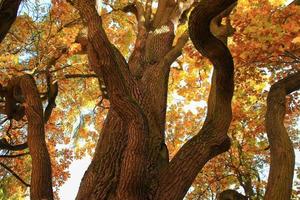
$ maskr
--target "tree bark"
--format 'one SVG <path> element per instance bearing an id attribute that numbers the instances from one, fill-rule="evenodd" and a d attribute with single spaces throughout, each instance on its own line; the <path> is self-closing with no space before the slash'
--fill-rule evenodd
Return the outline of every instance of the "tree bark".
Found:
<path id="1" fill-rule="evenodd" d="M 284 118 L 286 110 L 286 96 L 292 92 L 300 89 L 300 71 L 283 79 L 279 81 L 272 86 L 268 95 L 267 101 L 266 124 L 266 130 L 270 146 L 271 159 L 269 177 L 265 195 L 264 200 L 277 200 L 290 199 L 291 197 L 293 178 L 294 172 L 295 158 L 294 151 L 292 143 L 284 126 Z"/>
<path id="2" fill-rule="evenodd" d="M 232 116 L 231 111 L 231 101 L 233 93 L 233 59 L 227 47 L 219 40 L 213 36 L 209 29 L 211 20 L 229 6 L 236 1 L 202 1 L 191 13 L 189 21 L 189 27 L 190 37 L 194 44 L 197 50 L 210 59 L 214 66 L 214 70 L 211 89 L 208 102 L 208 110 L 206 119 L 202 128 L 199 133 L 186 143 L 178 152 L 162 175 L 159 185 L 159 189 L 156 195 L 156 199 L 164 200 L 171 199 L 178 200 L 183 198 L 197 175 L 206 163 L 212 158 L 219 154 L 228 150 L 230 146 L 230 142 L 229 138 L 226 134 L 230 124 Z"/>
<path id="3" fill-rule="evenodd" d="M 229 148 L 230 143 L 226 133 L 231 120 L 231 101 L 233 90 L 233 65 L 232 58 L 226 46 L 210 34 L 204 35 L 203 39 L 210 39 L 208 44 L 199 47 L 212 52 L 215 56 L 204 54 L 211 59 L 215 66 L 213 85 L 209 99 L 209 113 L 203 130 L 185 146 L 177 158 L 169 164 L 168 151 L 164 141 L 169 71 L 171 64 L 181 55 L 181 51 L 188 38 L 188 33 L 184 34 L 173 47 L 174 33 L 174 22 L 183 11 L 179 9 L 179 4 L 172 0 L 166 1 L 159 1 L 159 8 L 153 19 L 147 19 L 146 24 L 143 18 L 148 14 L 141 5 L 136 4 L 138 26 L 135 47 L 128 63 L 116 48 L 110 43 L 102 26 L 102 21 L 95 9 L 94 1 L 78 0 L 73 3 L 79 11 L 88 28 L 88 54 L 90 65 L 99 78 L 103 77 L 111 106 L 99 139 L 93 159 L 82 180 L 76 199 L 178 199 L 183 198 L 195 177 L 208 160 Z M 170 186 L 178 180 L 173 177 L 181 165 L 186 172 L 178 177 L 183 183 L 178 182 L 174 194 L 170 196 Z M 210 17 L 200 16 L 198 25 L 202 26 L 204 21 L 204 29 L 209 30 Z M 231 1 L 231 3 L 220 6 L 218 11 L 210 16 L 213 17 L 224 10 L 235 1 Z M 187 175 L 188 170 L 192 175 L 185 181 L 183 176 Z M 191 33 L 201 38 L 203 33 Z M 194 15 L 194 22 L 198 20 L 199 15 Z M 217 56 L 221 56 L 222 60 L 215 60 Z M 167 8 L 168 12 L 163 12 L 163 8 Z M 192 163 L 189 168 L 186 163 Z M 183 162 L 182 155 L 187 162 Z M 200 9 L 206 9 L 203 5 Z M 169 190 L 164 193 L 165 189 Z"/>
<path id="4" fill-rule="evenodd" d="M 51 200 L 53 199 L 52 182 L 52 178 L 50 157 L 48 151 L 45 140 L 45 135 L 43 115 L 43 109 L 41 100 L 34 79 L 29 75 L 24 75 L 17 78 L 18 83 L 15 87 L 20 87 L 24 98 L 25 111 L 28 122 L 28 138 L 27 136 L 29 150 L 32 160 L 32 165 L 30 195 L 31 200 L 37 200 L 46 199 Z"/>

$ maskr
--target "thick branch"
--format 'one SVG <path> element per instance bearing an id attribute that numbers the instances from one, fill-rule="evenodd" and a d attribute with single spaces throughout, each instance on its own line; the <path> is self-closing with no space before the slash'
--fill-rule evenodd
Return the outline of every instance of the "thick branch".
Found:
<path id="1" fill-rule="evenodd" d="M 162 25 L 167 23 L 168 19 L 170 16 L 173 10 L 176 6 L 177 5 L 175 1 L 176 0 L 159 0 L 158 2 L 158 6 L 157 11 L 155 14 L 152 25 L 153 30 L 154 30 Z"/>
<path id="2" fill-rule="evenodd" d="M 137 35 L 135 43 L 134 51 L 133 51 L 131 56 L 130 56 L 128 64 L 131 72 L 134 76 L 139 77 L 141 76 L 143 64 L 142 57 L 144 53 L 146 40 L 148 33 L 147 35 L 145 16 L 144 18 L 145 15 L 143 7 L 141 3 L 137 2 L 136 5 L 138 13 L 137 20 Z"/>
<path id="3" fill-rule="evenodd" d="M 221 153 L 229 149 L 230 143 L 227 133 L 232 118 L 231 107 L 231 103 L 233 92 L 233 59 L 227 47 L 219 40 L 212 35 L 209 28 L 211 20 L 234 2 L 235 0 L 210 0 L 202 1 L 192 12 L 189 21 L 189 29 L 190 37 L 198 51 L 210 59 L 214 66 L 213 80 L 208 102 L 208 113 L 204 124 L 200 132 L 183 146 L 171 161 L 168 167 L 162 175 L 156 198 L 162 200 L 169 199 L 178 200 L 183 198 L 197 175 L 205 164 L 212 158 Z"/>
<path id="4" fill-rule="evenodd" d="M 42 104 L 37 87 L 34 80 L 32 76 L 28 75 L 24 75 L 18 78 L 21 80 L 19 82 L 22 93 L 25 99 L 25 112 L 27 117 L 28 123 L 28 144 L 29 150 L 32 160 L 31 186 L 30 193 L 30 198 L 34 200 L 45 199 L 53 200 L 52 182 L 52 178 L 50 157 L 48 151 L 45 140 L 44 122 L 43 113 L 43 109 Z"/>
<path id="5" fill-rule="evenodd" d="M 211 32 L 220 40 L 225 44 L 227 44 L 227 41 L 228 37 L 232 36 L 235 30 L 231 25 L 231 24 L 229 16 L 230 14 L 237 4 L 236 2 L 234 3 L 221 13 L 212 20 L 210 26 Z M 224 25 L 222 25 L 222 19 L 225 18 L 226 18 L 226 24 Z"/>
<path id="6" fill-rule="evenodd" d="M 16 145 L 12 145 L 7 142 L 5 138 L 1 139 L 0 140 L 0 149 L 12 151 L 17 151 L 24 150 L 28 148 L 28 146 L 27 142 L 22 144 Z"/>
<path id="7" fill-rule="evenodd" d="M 115 49 L 108 39 L 101 25 L 102 21 L 100 16 L 97 13 L 94 6 L 95 1 L 79 0 L 74 4 L 86 22 L 88 27 L 88 56 L 93 69 L 98 76 L 102 75 L 109 95 L 111 108 L 118 113 L 124 124 L 127 129 L 126 133 L 127 141 L 124 141 L 127 145 L 122 154 L 123 158 L 120 166 L 122 169 L 120 173 L 118 188 L 116 190 L 116 196 L 120 199 L 142 199 L 146 192 L 145 188 L 141 188 L 139 184 L 143 182 L 145 175 L 145 168 L 147 160 L 147 154 L 145 154 L 147 146 L 146 139 L 148 132 L 147 121 L 141 108 L 133 98 L 133 92 L 139 96 L 139 91 L 135 86 L 132 92 L 131 87 L 134 82 L 133 78 L 124 67 L 128 67 L 125 60 L 117 49 Z"/>
<path id="8" fill-rule="evenodd" d="M 269 141 L 270 146 L 271 160 L 270 169 L 267 188 L 266 189 L 265 200 L 273 200 L 290 199 L 291 197 L 293 179 L 295 160 L 293 145 L 290 139 L 286 129 L 284 126 L 284 118 L 286 110 L 286 96 L 292 92 L 300 89 L 300 71 L 283 79 L 272 85 L 267 99 L 266 126 L 266 130 Z"/>
<path id="9" fill-rule="evenodd" d="M 16 18 L 18 9 L 21 2 L 21 0 L 2 0 L 0 6 L 0 43 L 2 42 L 12 25 Z"/>
<path id="10" fill-rule="evenodd" d="M 182 50 L 185 45 L 187 42 L 189 38 L 188 30 L 182 34 L 182 35 L 178 40 L 176 44 L 165 56 L 160 62 L 163 62 L 165 66 L 169 66 L 182 54 Z"/>

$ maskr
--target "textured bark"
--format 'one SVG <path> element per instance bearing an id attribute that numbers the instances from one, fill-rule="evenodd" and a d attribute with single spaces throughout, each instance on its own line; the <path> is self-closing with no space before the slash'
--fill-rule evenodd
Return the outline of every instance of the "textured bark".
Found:
<path id="1" fill-rule="evenodd" d="M 111 162 L 115 162 L 118 168 L 117 187 L 114 192 L 114 199 L 142 199 L 146 194 L 145 187 L 143 187 L 143 180 L 145 176 L 145 171 L 147 164 L 147 145 L 148 125 L 147 120 L 141 108 L 133 96 L 141 96 L 140 92 L 133 77 L 130 74 L 128 66 L 119 52 L 110 44 L 104 31 L 101 26 L 101 18 L 97 14 L 94 7 L 94 2 L 86 1 L 78 1 L 75 5 L 79 8 L 82 17 L 86 20 L 88 27 L 88 37 L 89 43 L 88 50 L 89 60 L 96 74 L 103 77 L 109 96 L 112 116 L 116 115 L 116 123 L 120 118 L 120 124 L 124 127 L 123 131 L 120 129 L 122 136 L 114 139 L 123 143 L 123 149 L 119 146 L 111 146 L 108 148 L 113 148 L 111 152 L 118 151 L 111 160 L 105 160 Z M 106 195 L 101 188 L 91 188 L 92 193 L 85 193 L 89 196 L 82 196 L 79 191 L 78 199 L 96 199 L 101 198 L 101 194 Z M 92 170 L 88 170 L 87 175 L 83 178 L 87 179 L 86 184 L 90 183 L 94 184 L 97 179 L 93 175 L 89 176 Z M 103 159 L 96 155 L 93 164 L 98 168 L 100 163 L 96 162 L 96 159 Z M 99 152 L 105 148 L 98 145 Z M 86 186 L 82 186 L 82 191 L 86 190 Z M 102 140 L 107 139 L 104 133 Z M 113 182 L 109 178 L 106 182 Z M 109 125 L 108 129 L 113 128 Z M 106 168 L 109 166 L 102 165 Z M 90 181 L 88 177 L 92 177 Z M 110 123 L 108 118 L 107 122 Z M 121 157 L 122 159 L 116 159 Z M 116 169 L 110 169 L 113 171 Z"/>
<path id="2" fill-rule="evenodd" d="M 195 177 L 205 163 L 214 156 L 228 149 L 229 145 L 229 140 L 226 134 L 231 118 L 231 109 L 230 105 L 233 91 L 233 65 L 231 55 L 225 46 L 221 42 L 216 45 L 214 39 L 203 49 L 212 50 L 224 59 L 215 61 L 216 57 L 207 56 L 215 62 L 214 82 L 209 100 L 209 111 L 203 136 L 199 136 L 202 132 L 185 146 L 183 152 L 191 152 L 194 156 L 179 154 L 181 159 L 175 159 L 173 167 L 169 167 L 168 150 L 164 141 L 168 85 L 170 66 L 181 54 L 181 50 L 188 39 L 188 33 L 184 33 L 173 47 L 174 33 L 174 20 L 178 19 L 183 11 L 175 1 L 159 1 L 158 10 L 153 19 L 149 15 L 149 5 L 144 9 L 142 5 L 136 4 L 138 26 L 135 47 L 128 63 L 120 53 L 109 41 L 102 27 L 102 20 L 95 10 L 94 1 L 78 0 L 74 3 L 88 27 L 88 53 L 90 65 L 99 78 L 103 77 L 109 98 L 111 106 L 97 145 L 93 159 L 82 180 L 76 199 L 165 199 L 174 199 L 183 198 Z M 176 183 L 178 190 L 177 196 L 169 195 L 169 187 L 165 184 L 174 181 L 174 173 L 181 165 L 186 166 L 182 160 L 181 156 L 186 156 L 186 163 L 192 162 L 191 168 L 185 168 L 193 173 L 186 182 L 180 175 L 180 179 L 184 181 Z M 204 17 L 198 21 L 205 22 L 209 25 L 210 18 Z M 207 150 L 203 157 L 201 152 L 203 148 Z M 224 5 L 216 15 L 229 5 Z M 200 157 L 201 161 L 197 158 L 195 163 L 193 157 Z M 198 20 L 198 15 L 194 17 L 194 22 Z M 168 190 L 166 194 L 161 193 L 167 188 Z M 159 182 L 162 177 L 165 182 Z M 204 145 L 199 148 L 201 141 Z M 209 30 L 209 26 L 203 26 Z M 167 7 L 167 12 L 163 10 Z"/>
<path id="3" fill-rule="evenodd" d="M 271 159 L 269 177 L 265 195 L 264 200 L 277 200 L 290 199 L 291 197 L 293 178 L 294 172 L 295 158 L 294 151 L 292 143 L 284 126 L 284 118 L 286 110 L 286 96 L 292 92 L 300 89 L 300 71 L 283 79 L 279 81 L 272 86 L 268 95 L 267 101 L 266 124 L 266 129 L 270 147 Z"/>
<path id="4" fill-rule="evenodd" d="M 0 2 L 0 43 L 2 42 L 16 18 L 19 6 L 21 2 L 21 0 L 4 0 Z"/>
<path id="5" fill-rule="evenodd" d="M 46 199 L 51 200 L 53 199 L 52 182 L 51 166 L 50 157 L 47 148 L 45 140 L 45 136 L 43 114 L 43 109 L 41 100 L 34 80 L 30 75 L 24 75 L 18 78 L 18 84 L 24 96 L 24 101 L 25 111 L 28 122 L 28 138 L 27 136 L 29 150 L 32 160 L 32 166 L 30 194 L 30 198 L 33 200 L 37 200 Z"/>

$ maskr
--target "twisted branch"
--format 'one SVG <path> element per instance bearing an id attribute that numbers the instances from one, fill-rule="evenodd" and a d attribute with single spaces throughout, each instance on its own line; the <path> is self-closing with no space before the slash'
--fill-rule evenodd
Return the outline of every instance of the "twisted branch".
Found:
<path id="1" fill-rule="evenodd" d="M 213 64 L 214 70 L 211 89 L 208 101 L 208 111 L 205 122 L 199 133 L 186 143 L 183 146 L 171 161 L 167 169 L 163 172 L 156 197 L 156 199 L 162 200 L 171 199 L 176 200 L 183 199 L 186 193 L 199 172 L 208 161 L 217 155 L 228 150 L 230 146 L 230 141 L 227 132 L 232 118 L 231 103 L 234 85 L 233 78 L 233 59 L 227 47 L 210 32 L 210 23 L 212 19 L 233 4 L 237 0 L 209 0 L 205 1 L 201 1 L 191 13 L 189 21 L 189 35 L 197 50 L 209 59 Z"/>

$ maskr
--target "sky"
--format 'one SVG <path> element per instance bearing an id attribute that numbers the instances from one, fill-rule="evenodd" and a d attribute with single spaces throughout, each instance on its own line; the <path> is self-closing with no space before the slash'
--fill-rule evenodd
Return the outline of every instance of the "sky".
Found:
<path id="1" fill-rule="evenodd" d="M 59 192 L 59 197 L 60 195 L 61 200 L 71 200 L 75 199 L 81 180 L 85 172 L 91 161 L 91 158 L 87 157 L 85 158 L 80 160 L 76 160 L 71 164 L 69 169 L 70 171 L 71 176 L 65 183 L 61 188 Z"/>

